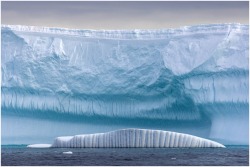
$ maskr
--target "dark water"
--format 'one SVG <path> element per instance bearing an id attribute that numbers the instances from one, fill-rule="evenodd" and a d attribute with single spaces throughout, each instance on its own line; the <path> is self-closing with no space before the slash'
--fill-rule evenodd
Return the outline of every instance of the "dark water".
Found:
<path id="1" fill-rule="evenodd" d="M 23 165 L 27 166 L 31 165 L 36 166 L 44 165 L 53 166 L 65 166 L 67 165 L 72 166 L 76 165 L 80 166 L 89 165 L 87 166 L 96 165 L 106 166 L 115 165 L 138 166 L 164 166 L 185 165 L 192 166 L 201 165 L 203 166 L 210 165 L 214 166 L 219 165 L 242 166 L 240 165 L 249 166 L 249 153 L 248 146 L 227 146 L 227 148 L 43 148 L 45 149 L 27 148 L 24 146 L 2 146 L 1 153 L 2 158 L 1 161 L 3 166 L 8 166 Z M 67 151 L 72 151 L 74 154 L 62 154 Z"/>

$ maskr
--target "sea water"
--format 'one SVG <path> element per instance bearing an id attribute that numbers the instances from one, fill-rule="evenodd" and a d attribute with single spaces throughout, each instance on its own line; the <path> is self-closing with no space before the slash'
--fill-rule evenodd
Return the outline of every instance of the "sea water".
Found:
<path id="1" fill-rule="evenodd" d="M 245 166 L 249 165 L 249 146 L 225 146 L 228 148 L 43 148 L 45 149 L 37 148 L 27 148 L 26 145 L 2 145 L 1 154 L 2 157 L 1 162 L 3 166 L 11 165 L 13 166 L 17 165 L 22 166 L 32 165 L 37 166 L 45 165 L 54 166 L 64 166 L 85 165 L 92 166 L 90 165 L 100 166 L 118 165 L 135 166 L 149 166 L 186 165 L 190 166 L 199 165 L 205 166 L 210 165 L 220 165 Z M 72 154 L 63 154 L 66 152 L 72 152 Z"/>

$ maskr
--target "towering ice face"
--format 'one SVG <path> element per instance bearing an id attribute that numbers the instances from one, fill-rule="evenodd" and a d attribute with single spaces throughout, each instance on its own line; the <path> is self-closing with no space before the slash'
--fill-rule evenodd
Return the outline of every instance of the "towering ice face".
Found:
<path id="1" fill-rule="evenodd" d="M 97 31 L 91 30 L 76 30 L 53 28 L 43 28 L 24 26 L 2 26 L 2 49 L 1 53 L 2 63 L 2 143 L 33 143 L 51 141 L 57 136 L 102 132 L 124 128 L 150 128 L 183 132 L 216 140 L 226 144 L 248 144 L 248 115 L 249 105 L 248 96 L 249 84 L 248 80 L 249 70 L 248 25 L 232 24 L 221 24 L 186 27 L 179 29 L 153 30 L 110 31 L 104 30 Z"/>

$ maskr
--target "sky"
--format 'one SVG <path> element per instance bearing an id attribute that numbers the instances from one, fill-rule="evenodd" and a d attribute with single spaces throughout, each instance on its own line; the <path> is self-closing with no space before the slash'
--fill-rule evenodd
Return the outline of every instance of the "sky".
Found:
<path id="1" fill-rule="evenodd" d="M 2 1 L 1 6 L 1 24 L 22 25 L 42 26 L 51 27 L 58 27 L 82 29 L 151 29 L 174 28 L 178 28 L 184 26 L 204 24 L 231 23 L 249 24 L 249 2 L 245 1 L 194 1 L 189 2 L 187 1 L 143 1 L 132 2 L 130 1 L 125 2 L 113 1 L 102 2 L 94 1 L 77 1 L 73 2 L 61 1 L 54 2 L 48 1 L 28 1 L 24 2 L 10 1 Z"/>

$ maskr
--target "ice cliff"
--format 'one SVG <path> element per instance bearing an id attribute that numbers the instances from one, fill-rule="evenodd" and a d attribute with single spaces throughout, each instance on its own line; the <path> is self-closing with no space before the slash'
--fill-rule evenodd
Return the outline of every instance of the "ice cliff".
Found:
<path id="1" fill-rule="evenodd" d="M 3 142 L 14 138 L 13 133 L 26 137 L 33 136 L 43 125 L 42 121 L 49 121 L 47 129 L 52 128 L 46 139 L 61 135 L 71 135 L 70 128 L 62 134 L 57 134 L 59 128 L 79 125 L 79 127 L 86 124 L 96 126 L 101 125 L 88 132 L 98 132 L 102 125 L 109 126 L 106 130 L 114 130 L 118 127 L 155 127 L 165 130 L 173 130 L 201 136 L 214 139 L 232 144 L 248 144 L 249 102 L 249 26 L 238 24 L 217 24 L 186 27 L 178 29 L 152 30 L 76 30 L 68 29 L 24 26 L 2 25 L 1 56 L 2 83 L 1 87 L 2 103 L 2 128 Z M 27 128 L 28 122 L 22 120 L 29 119 L 35 126 Z M 71 128 L 74 133 L 83 133 L 77 128 Z M 22 132 L 17 131 L 22 123 Z M 19 120 L 19 124 L 14 124 L 15 120 Z M 40 121 L 32 121 L 36 119 Z"/>

